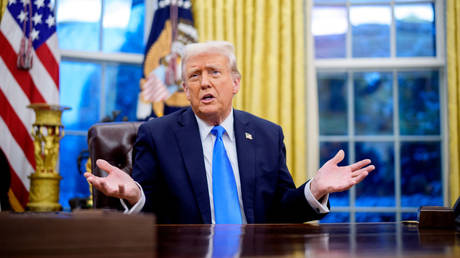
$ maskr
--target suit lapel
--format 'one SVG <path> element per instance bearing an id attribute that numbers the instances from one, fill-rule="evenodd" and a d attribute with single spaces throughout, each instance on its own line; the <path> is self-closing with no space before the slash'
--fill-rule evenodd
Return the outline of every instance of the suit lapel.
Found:
<path id="1" fill-rule="evenodd" d="M 206 170 L 205 170 L 203 153 L 201 140 L 197 123 L 193 111 L 189 108 L 179 116 L 178 123 L 179 125 L 175 131 L 185 164 L 186 168 L 200 211 L 204 223 L 209 224 L 211 223 L 210 203 L 206 177 Z"/>
<path id="2" fill-rule="evenodd" d="M 255 183 L 255 142 L 256 136 L 255 131 L 251 128 L 247 117 L 240 111 L 234 109 L 234 125 L 236 144 L 239 171 L 241 183 L 241 187 L 243 202 L 246 218 L 248 223 L 254 223 L 254 205 Z"/>

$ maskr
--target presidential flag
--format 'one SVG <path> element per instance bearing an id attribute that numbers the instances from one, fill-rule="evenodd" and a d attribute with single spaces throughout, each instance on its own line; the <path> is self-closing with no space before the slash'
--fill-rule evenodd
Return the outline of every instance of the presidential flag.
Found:
<path id="1" fill-rule="evenodd" d="M 35 116 L 32 110 L 26 107 L 32 103 L 40 103 L 59 104 L 59 56 L 53 1 L 47 0 L 9 0 L 0 25 L 0 126 L 0 146 L 7 158 L 11 173 L 11 187 L 9 193 L 10 202 L 14 210 L 23 211 L 28 201 L 28 192 L 30 185 L 28 176 L 35 171 L 34 146 L 31 131 Z"/>
<path id="2" fill-rule="evenodd" d="M 141 86 L 140 100 L 137 115 L 138 119 L 145 119 L 152 111 L 152 103 L 162 103 L 174 95 L 176 99 L 185 99 L 185 94 L 181 91 L 180 82 L 181 78 L 180 71 L 180 59 L 186 44 L 196 42 L 198 37 L 194 25 L 190 0 L 158 0 L 155 13 L 146 47 L 143 65 L 143 77 L 140 82 Z"/>

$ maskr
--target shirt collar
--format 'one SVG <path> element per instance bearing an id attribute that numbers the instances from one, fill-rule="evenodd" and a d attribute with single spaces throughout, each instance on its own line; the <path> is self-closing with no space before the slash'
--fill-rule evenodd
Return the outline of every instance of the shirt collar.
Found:
<path id="1" fill-rule="evenodd" d="M 220 125 L 224 128 L 231 141 L 234 141 L 234 128 L 233 124 L 234 120 L 233 113 L 233 108 L 232 108 L 230 113 Z M 195 116 L 197 120 L 198 125 L 201 139 L 204 140 L 210 133 L 210 132 L 214 126 L 210 125 L 208 125 L 205 121 L 201 119 L 195 114 Z"/>

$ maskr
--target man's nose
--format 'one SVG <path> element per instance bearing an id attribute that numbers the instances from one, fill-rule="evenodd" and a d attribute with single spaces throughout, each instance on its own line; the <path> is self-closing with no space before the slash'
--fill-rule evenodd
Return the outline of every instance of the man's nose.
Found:
<path id="1" fill-rule="evenodd" d="M 210 85 L 210 79 L 207 72 L 203 72 L 201 78 L 201 87 L 204 88 L 209 87 Z"/>

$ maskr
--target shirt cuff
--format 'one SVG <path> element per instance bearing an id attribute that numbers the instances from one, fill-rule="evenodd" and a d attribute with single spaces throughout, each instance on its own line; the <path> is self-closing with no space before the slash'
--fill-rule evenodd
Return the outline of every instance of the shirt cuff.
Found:
<path id="1" fill-rule="evenodd" d="M 319 214 L 329 213 L 330 211 L 328 207 L 327 206 L 329 194 L 327 194 L 323 197 L 322 197 L 320 201 L 316 200 L 316 199 L 311 192 L 310 187 L 311 181 L 310 179 L 305 186 L 304 190 L 304 194 L 307 201 L 314 210 Z"/>
<path id="2" fill-rule="evenodd" d="M 133 214 L 138 213 L 141 211 L 145 204 L 145 196 L 142 188 L 140 184 L 136 182 L 135 182 L 139 188 L 141 192 L 141 197 L 139 201 L 133 206 L 132 206 L 130 210 L 123 199 L 120 199 L 121 205 L 123 206 L 125 215 L 126 214 Z"/>

